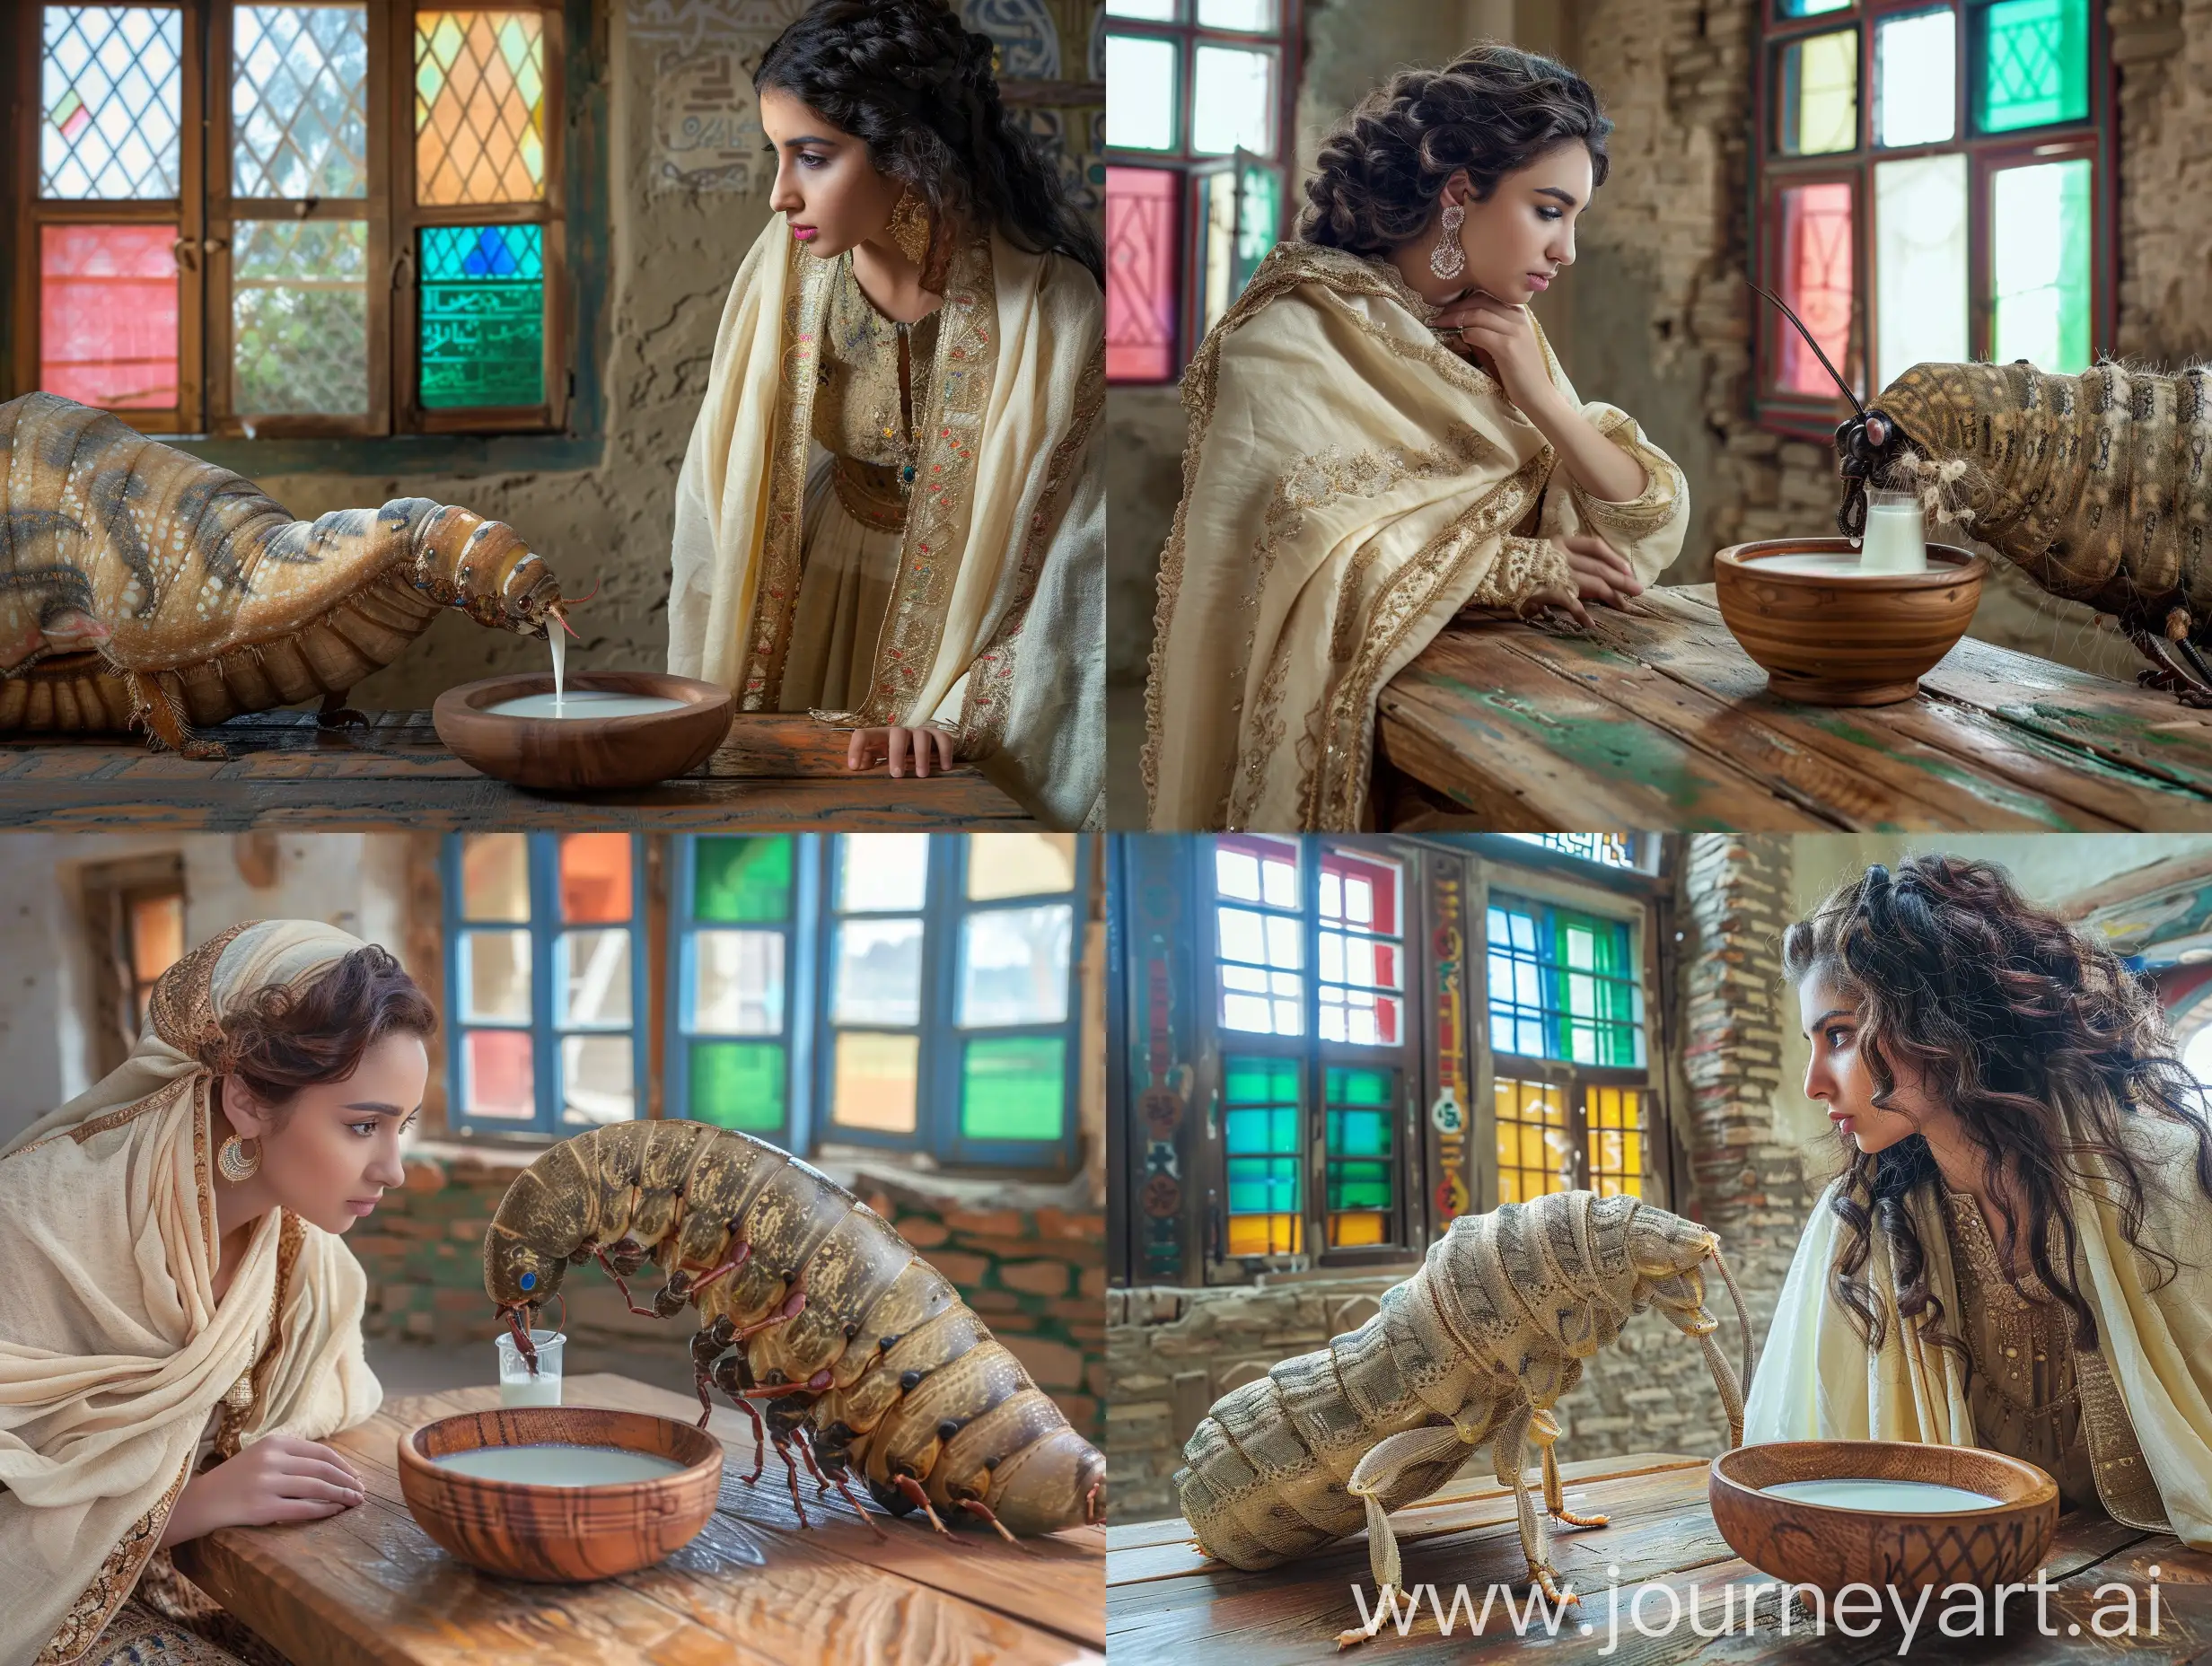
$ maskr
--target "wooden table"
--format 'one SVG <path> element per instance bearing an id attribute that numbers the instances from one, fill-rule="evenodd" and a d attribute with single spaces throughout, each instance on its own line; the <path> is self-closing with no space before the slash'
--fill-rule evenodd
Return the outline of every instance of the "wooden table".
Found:
<path id="1" fill-rule="evenodd" d="M 740 715 L 723 747 L 697 772 L 634 793 L 556 797 L 516 788 L 478 773 L 441 744 L 426 712 L 374 714 L 367 726 L 320 730 L 310 713 L 279 712 L 239 718 L 205 732 L 231 750 L 227 761 L 198 761 L 150 750 L 143 737 L 63 738 L 0 746 L 0 827 L 103 832 L 388 828 L 395 822 L 429 830 L 565 829 L 583 815 L 599 830 L 753 832 L 832 828 L 838 830 L 1028 829 L 1037 825 L 1015 802 L 968 763 L 926 778 L 845 769 L 847 735 L 802 715 Z"/>
<path id="2" fill-rule="evenodd" d="M 1200 1556 L 1181 1518 L 1109 1529 L 1107 1642 L 1111 1661 L 1235 1662 L 1237 1666 L 1326 1661 L 1411 1662 L 1540 1658 L 1555 1666 L 1648 1666 L 1658 1662 L 1785 1660 L 1810 1666 L 1867 1666 L 1895 1659 L 1905 1632 L 1893 1617 L 1866 1637 L 1810 1634 L 1804 1614 L 1781 1636 L 1770 1581 L 1747 1638 L 1742 1595 L 1734 1599 L 1735 1634 L 1722 1641 L 1689 1631 L 1690 1585 L 1698 1585 L 1706 1632 L 1720 1628 L 1721 1591 L 1768 1579 L 1734 1556 L 1719 1535 L 1707 1503 L 1707 1461 L 1674 1453 L 1646 1452 L 1562 1464 L 1570 1509 L 1611 1515 L 1608 1527 L 1555 1531 L 1553 1559 L 1563 1583 L 1584 1593 L 1582 1614 L 1568 1613 L 1553 1638 L 1537 1619 L 1519 1636 L 1502 1609 L 1506 1595 L 1526 1614 L 1525 1566 L 1510 1491 L 1485 1474 L 1393 1514 L 1408 1588 L 1434 1584 L 1449 1602 L 1462 1583 L 1478 1608 L 1493 1581 L 1503 1587 L 1479 1636 L 1463 1606 L 1447 1639 L 1426 1600 L 1405 1638 L 1392 1628 L 1339 1657 L 1336 1634 L 1362 1620 L 1349 1587 L 1374 1600 L 1365 1532 L 1312 1556 L 1265 1573 L 1242 1574 Z M 2018 1662 L 2202 1661 L 2212 1645 L 2212 1556 L 2085 1510 L 2063 1514 L 2047 1562 L 2048 1622 L 2058 1635 L 2038 1635 L 2033 1593 L 2009 1599 L 2005 1638 L 1950 1639 L 1937 1634 L 1943 1592 L 1931 1596 L 1906 1659 Z M 2151 1565 L 2159 1566 L 2160 1635 L 2103 1639 L 2090 1632 L 2098 1586 L 2113 1580 L 2131 1585 L 2147 1633 Z M 1638 1609 L 1654 1637 L 1637 1635 L 1629 1617 L 1643 1582 L 1672 1589 L 1683 1622 L 1666 1633 L 1669 1602 L 1655 1591 Z M 1609 1638 L 1612 1584 L 1618 1583 L 1619 1636 Z"/>
<path id="3" fill-rule="evenodd" d="M 724 1486 L 714 1517 L 697 1539 L 659 1565 L 623 1577 L 578 1585 L 536 1584 L 487 1576 L 447 1556 L 417 1525 L 399 1494 L 395 1451 L 400 1435 L 426 1420 L 497 1406 L 496 1386 L 387 1400 L 374 1419 L 330 1441 L 364 1478 L 364 1504 L 316 1522 L 217 1531 L 174 1548 L 178 1568 L 301 1666 L 459 1666 L 502 1661 L 579 1666 L 794 1666 L 809 1662 L 1058 1662 L 1102 1660 L 1103 1529 L 1075 1530 L 1015 1547 L 965 1529 L 948 1545 L 926 1526 L 880 1517 L 889 1538 L 878 1540 L 831 1492 L 818 1509 L 813 1482 L 802 1477 L 811 1528 L 799 1530 L 780 1463 L 772 1451 L 759 1485 L 743 1484 L 755 1455 L 749 1421 L 729 1405 L 717 1406 L 708 1426 L 726 1445 Z M 567 1378 L 564 1403 L 615 1407 L 695 1421 L 697 1400 L 610 1373 Z"/>
<path id="4" fill-rule="evenodd" d="M 1593 629 L 1578 635 L 1515 622 L 1462 619 L 1445 629 L 1382 693 L 1375 811 L 1382 826 L 1478 827 L 1507 832 L 1587 829 L 2202 829 L 2212 825 L 2212 715 L 2162 695 L 1967 638 L 1924 678 L 1917 698 L 1885 707 L 1825 708 L 1779 700 L 1722 624 L 1710 585 L 1649 590 L 1623 611 L 1592 608 Z"/>

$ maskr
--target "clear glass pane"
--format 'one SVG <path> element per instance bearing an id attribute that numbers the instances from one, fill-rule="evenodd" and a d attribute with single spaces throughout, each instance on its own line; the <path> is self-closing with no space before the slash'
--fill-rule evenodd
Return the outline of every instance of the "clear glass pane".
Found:
<path id="1" fill-rule="evenodd" d="M 967 896 L 976 901 L 1071 890 L 1075 883 L 1076 836 L 1069 834 L 1008 833 L 978 833 L 966 837 Z"/>
<path id="2" fill-rule="evenodd" d="M 2091 225 L 2091 162 L 2084 158 L 1998 171 L 1991 180 L 1991 267 L 1995 307 L 1992 359 L 2000 364 L 2024 357 L 2050 374 L 2076 374 L 2090 364 Z"/>
<path id="3" fill-rule="evenodd" d="M 1954 136 L 1956 93 L 1956 13 L 1948 9 L 1885 19 L 1876 23 L 1874 53 L 1875 144 L 1893 147 L 1948 141 Z"/>
<path id="4" fill-rule="evenodd" d="M 1065 1130 L 1066 1042 L 1062 1037 L 974 1038 L 964 1044 L 961 1112 L 962 1135 L 970 1139 L 1052 1141 L 1061 1138 Z"/>
<path id="5" fill-rule="evenodd" d="M 432 205 L 531 201 L 542 198 L 545 182 L 543 38 L 540 15 L 531 12 L 421 12 L 416 13 L 416 114 L 417 201 Z"/>
<path id="6" fill-rule="evenodd" d="M 1210 329 L 1244 288 L 1249 277 L 1276 242 L 1280 211 L 1277 178 L 1271 170 L 1250 167 L 1224 170 L 1204 177 L 1205 211 L 1203 294 L 1206 329 Z"/>
<path id="7" fill-rule="evenodd" d="M 631 1022 L 631 931 L 626 927 L 565 932 L 555 942 L 556 1022 L 563 1028 L 628 1027 Z"/>
<path id="8" fill-rule="evenodd" d="M 917 1094 L 919 1039 L 916 1036 L 845 1031 L 836 1035 L 831 1099 L 831 1118 L 843 1126 L 910 1135 L 917 1127 Z"/>
<path id="9" fill-rule="evenodd" d="M 1982 73 L 1975 79 L 1978 125 L 1983 132 L 2000 132 L 2085 118 L 2088 110 L 2088 0 L 1999 0 L 1988 6 L 1979 22 Z"/>
<path id="10" fill-rule="evenodd" d="M 703 930 L 693 934 L 695 961 L 691 1011 L 685 1014 L 685 1028 L 691 1032 L 732 1035 L 780 1035 L 783 1030 L 785 977 L 785 938 L 777 932 Z"/>
<path id="11" fill-rule="evenodd" d="M 1220 895 L 1242 901 L 1260 901 L 1260 864 L 1255 857 L 1242 851 L 1218 846 L 1216 852 L 1216 889 Z"/>
<path id="12" fill-rule="evenodd" d="M 1277 26 L 1276 0 L 1198 0 L 1197 21 L 1204 28 L 1255 32 L 1271 31 Z"/>
<path id="13" fill-rule="evenodd" d="M 418 402 L 426 409 L 535 406 L 544 399 L 544 294 L 543 227 L 535 225 L 425 228 L 420 234 Z"/>
<path id="14" fill-rule="evenodd" d="M 1177 0 L 1105 0 L 1104 9 L 1107 15 L 1163 22 L 1175 22 Z"/>
<path id="15" fill-rule="evenodd" d="M 179 400 L 179 282 L 174 248 L 179 228 L 172 224 L 118 225 L 47 224 L 40 227 L 40 389 L 82 403 L 114 409 L 174 409 Z"/>
<path id="16" fill-rule="evenodd" d="M 464 836 L 461 855 L 461 913 L 469 920 L 528 922 L 530 915 L 527 836 L 520 833 L 498 833 Z"/>
<path id="17" fill-rule="evenodd" d="M 794 846 L 790 834 L 756 837 L 700 837 L 694 841 L 694 916 L 701 920 L 733 923 L 781 921 L 791 917 Z"/>
<path id="18" fill-rule="evenodd" d="M 1961 363 L 1969 358 L 1968 271 L 1968 165 L 1965 154 L 1956 153 L 1876 163 L 1874 171 L 1876 388 L 1886 388 L 1915 363 Z"/>
<path id="19" fill-rule="evenodd" d="M 964 922 L 959 1023 L 973 1028 L 1064 1022 L 1066 1016 L 1074 910 L 1068 902 L 1031 908 L 997 909 L 970 914 Z"/>
<path id="20" fill-rule="evenodd" d="M 462 1015 L 466 1021 L 528 1023 L 531 1018 L 531 937 L 527 930 L 465 931 L 461 936 L 460 977 L 464 998 Z"/>
<path id="21" fill-rule="evenodd" d="M 636 1104 L 631 1037 L 627 1035 L 566 1037 L 561 1042 L 562 1123 L 594 1126 L 635 1119 Z"/>
<path id="22" fill-rule="evenodd" d="M 536 1116 L 532 1043 L 528 1031 L 503 1030 L 473 1030 L 465 1032 L 462 1088 L 465 1116 L 530 1120 Z"/>
<path id="23" fill-rule="evenodd" d="M 1181 174 L 1158 169 L 1110 167 L 1107 171 L 1106 207 L 1107 273 L 1107 372 L 1110 381 L 1161 381 L 1172 377 L 1176 367 L 1176 274 Z"/>
<path id="24" fill-rule="evenodd" d="M 783 1046 L 774 1043 L 696 1040 L 689 1045 L 688 1114 L 691 1119 L 751 1132 L 773 1135 L 781 1131 L 786 1116 L 788 1065 Z"/>
<path id="25" fill-rule="evenodd" d="M 1223 959 L 1262 965 L 1266 958 L 1266 944 L 1261 916 L 1254 911 L 1225 908 L 1217 908 L 1219 952 Z"/>
<path id="26" fill-rule="evenodd" d="M 362 414 L 368 409 L 366 331 L 367 223 L 356 221 L 239 221 L 233 235 L 233 409 L 240 414 Z"/>
<path id="27" fill-rule="evenodd" d="M 886 912 L 921 908 L 926 895 L 928 837 L 927 834 L 863 834 L 840 836 L 837 847 L 835 908 L 846 913 Z"/>
<path id="28" fill-rule="evenodd" d="M 180 194 L 180 54 L 181 11 L 138 6 L 48 5 L 43 10 L 40 196 L 48 198 L 164 199 Z"/>
<path id="29" fill-rule="evenodd" d="M 1274 151 L 1275 56 L 1271 52 L 1200 45 L 1195 50 L 1191 149 L 1198 153 L 1222 154 L 1239 148 L 1269 156 Z"/>
<path id="30" fill-rule="evenodd" d="M 577 924 L 600 924 L 628 921 L 633 913 L 632 836 L 617 832 L 563 835 L 559 842 L 558 877 L 563 920 Z"/>
<path id="31" fill-rule="evenodd" d="M 1262 894 L 1267 904 L 1277 908 L 1295 908 L 1301 906 L 1298 884 L 1295 846 L 1281 846 L 1279 855 L 1271 850 L 1261 861 Z"/>
<path id="32" fill-rule="evenodd" d="M 1267 963 L 1273 967 L 1295 969 L 1302 965 L 1302 934 L 1299 922 L 1295 918 L 1279 916 L 1269 916 L 1265 918 L 1267 946 Z"/>
<path id="33" fill-rule="evenodd" d="M 1852 374 L 1848 355 L 1853 294 L 1852 187 L 1844 181 L 1786 188 L 1780 191 L 1779 294 L 1812 333 L 1839 373 Z M 1834 397 L 1836 385 L 1795 328 L 1778 318 L 1770 321 L 1778 348 L 1776 386 L 1786 391 Z"/>
<path id="34" fill-rule="evenodd" d="M 918 919 L 871 920 L 858 919 L 838 922 L 832 937 L 832 1022 L 838 1023 L 909 1025 L 918 1023 L 923 925 Z"/>
<path id="35" fill-rule="evenodd" d="M 1172 40 L 1110 34 L 1106 45 L 1107 87 L 1106 136 L 1109 146 L 1164 151 L 1177 148 L 1178 48 Z"/>
<path id="36" fill-rule="evenodd" d="M 1777 148 L 1786 154 L 1807 154 L 1849 151 L 1857 145 L 1858 31 L 1848 30 L 1791 41 L 1780 50 L 1777 83 Z"/>
<path id="37" fill-rule="evenodd" d="M 233 8 L 233 195 L 239 197 L 359 197 L 367 190 L 366 15 L 361 5 L 240 5 Z"/>

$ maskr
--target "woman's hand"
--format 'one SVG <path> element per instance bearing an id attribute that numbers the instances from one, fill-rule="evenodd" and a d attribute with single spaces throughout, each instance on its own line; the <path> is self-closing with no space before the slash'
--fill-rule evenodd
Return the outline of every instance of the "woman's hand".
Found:
<path id="1" fill-rule="evenodd" d="M 1618 608 L 1645 589 L 1630 564 L 1602 539 L 1589 534 L 1573 534 L 1560 540 L 1567 560 L 1573 587 L 1554 583 L 1532 592 L 1520 608 L 1522 618 L 1549 608 L 1565 613 L 1586 628 L 1591 623 L 1584 603 L 1590 601 Z"/>
<path id="2" fill-rule="evenodd" d="M 947 732 L 929 725 L 856 729 L 847 750 L 847 767 L 849 772 L 887 762 L 891 777 L 901 777 L 910 756 L 916 776 L 929 776 L 933 754 L 940 759 L 939 770 L 950 770 L 953 764 L 953 740 Z"/>
<path id="3" fill-rule="evenodd" d="M 235 1455 L 189 1478 L 172 1507 L 160 1543 L 164 1548 L 224 1527 L 260 1525 L 320 1519 L 362 1504 L 365 1495 L 359 1477 L 331 1447 L 312 1441 L 279 1433 L 244 1447 Z"/>
<path id="4" fill-rule="evenodd" d="M 1430 320 L 1434 329 L 1458 332 L 1441 337 L 1444 343 L 1469 357 L 1477 350 L 1487 355 L 1508 399 L 1526 415 L 1532 416 L 1556 390 L 1527 309 L 1503 303 L 1479 292 L 1443 309 Z"/>

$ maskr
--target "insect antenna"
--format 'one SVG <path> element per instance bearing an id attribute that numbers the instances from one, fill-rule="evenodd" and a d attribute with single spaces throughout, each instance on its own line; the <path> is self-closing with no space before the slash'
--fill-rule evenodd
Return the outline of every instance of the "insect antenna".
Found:
<path id="1" fill-rule="evenodd" d="M 1813 334 L 1789 306 L 1746 275 L 1744 280 L 1749 286 L 1779 310 L 1802 336 L 1822 366 L 1836 383 L 1839 390 L 1863 418 L 1867 415 L 1865 408 L 1851 388 L 1829 359 Z"/>

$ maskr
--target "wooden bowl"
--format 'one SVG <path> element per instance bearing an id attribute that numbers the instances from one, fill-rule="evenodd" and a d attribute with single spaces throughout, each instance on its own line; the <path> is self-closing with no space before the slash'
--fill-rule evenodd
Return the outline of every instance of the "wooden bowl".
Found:
<path id="1" fill-rule="evenodd" d="M 710 1519 L 720 1490 L 724 1450 L 718 1440 L 690 1425 L 652 1415 L 589 1407 L 540 1407 L 509 1408 L 441 1418 L 408 1431 L 397 1443 L 402 1495 L 418 1525 L 447 1552 L 488 1574 L 533 1582 L 578 1582 L 615 1576 L 655 1564 L 693 1539 Z M 673 1460 L 688 1467 L 654 1480 L 592 1486 L 554 1486 L 476 1478 L 434 1462 L 441 1455 L 486 1447 L 549 1442 L 611 1446 Z"/>
<path id="2" fill-rule="evenodd" d="M 520 786 L 555 792 L 613 791 L 643 787 L 692 770 L 706 761 L 726 737 L 735 712 L 731 693 L 714 683 L 654 671 L 584 671 L 567 676 L 565 686 L 570 690 L 600 690 L 680 699 L 683 706 L 663 712 L 601 718 L 534 718 L 494 715 L 488 708 L 511 699 L 553 690 L 550 672 L 509 674 L 461 685 L 441 694 L 433 706 L 433 720 L 440 739 L 455 755 L 479 771 Z"/>
<path id="3" fill-rule="evenodd" d="M 1806 1441 L 1746 1445 L 1722 1454 L 1710 1464 L 1708 1500 L 1721 1536 L 1743 1561 L 1777 1578 L 1809 1583 L 1832 1595 L 1847 1584 L 1894 1585 L 1902 1592 L 1956 1583 L 1984 1588 L 2032 1579 L 2049 1549 L 2059 1512 L 2058 1486 L 2040 1467 L 1992 1451 L 1955 1446 L 1865 1441 Z M 1783 1481 L 1866 1478 L 1932 1482 L 1978 1491 L 2000 1500 L 1995 1506 L 1953 1513 L 1905 1514 L 1830 1506 L 1769 1495 L 1760 1489 Z"/>
<path id="4" fill-rule="evenodd" d="M 1725 626 L 1751 659 L 1768 671 L 1769 691 L 1786 699 L 1827 706 L 1874 706 L 1907 700 L 1918 693 L 1918 679 L 1939 662 L 1963 635 L 1973 616 L 1987 569 L 1986 559 L 1959 547 L 1930 543 L 1928 573 L 1830 576 L 1778 572 L 1764 565 L 1773 557 L 1810 553 L 1852 553 L 1848 539 L 1808 537 L 1739 544 L 1718 551 L 1715 560 L 1716 593 Z"/>

